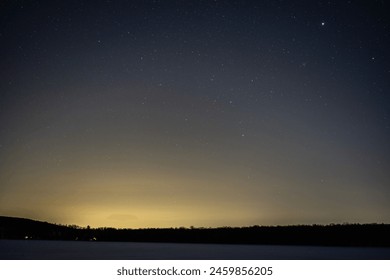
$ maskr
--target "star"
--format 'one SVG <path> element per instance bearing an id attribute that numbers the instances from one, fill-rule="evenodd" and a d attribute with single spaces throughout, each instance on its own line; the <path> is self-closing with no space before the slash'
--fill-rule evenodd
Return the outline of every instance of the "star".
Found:
<path id="1" fill-rule="evenodd" d="M 325 26 L 325 22 L 321 22 L 321 26 Z"/>

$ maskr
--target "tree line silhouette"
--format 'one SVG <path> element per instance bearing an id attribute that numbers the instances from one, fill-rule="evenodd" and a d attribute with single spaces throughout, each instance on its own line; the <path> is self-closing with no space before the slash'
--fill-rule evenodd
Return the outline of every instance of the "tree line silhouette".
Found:
<path id="1" fill-rule="evenodd" d="M 390 247 L 390 224 L 346 224 L 312 225 L 270 226 L 232 227 L 206 228 L 162 228 L 128 229 L 81 227 L 74 225 L 60 225 L 26 219 L 0 216 L 0 239 L 28 239 L 53 240 L 106 241 L 139 242 L 197 243 L 234 244 L 292 245 L 346 246 L 375 246 Z"/>

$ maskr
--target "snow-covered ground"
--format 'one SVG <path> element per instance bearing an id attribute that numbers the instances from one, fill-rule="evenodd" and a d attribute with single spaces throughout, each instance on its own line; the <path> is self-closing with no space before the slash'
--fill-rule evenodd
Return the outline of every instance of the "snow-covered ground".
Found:
<path id="1" fill-rule="evenodd" d="M 106 242 L 59 241 L 19 240 L 0 240 L 0 259 L 53 259 L 57 260 L 66 259 L 100 259 L 104 260 L 115 259 L 157 260 L 170 259 L 174 260 L 179 259 L 267 259 L 273 260 L 296 259 L 390 259 L 390 248 L 330 247 L 300 246 L 251 245 L 233 245 L 199 244 L 161 243 Z"/>

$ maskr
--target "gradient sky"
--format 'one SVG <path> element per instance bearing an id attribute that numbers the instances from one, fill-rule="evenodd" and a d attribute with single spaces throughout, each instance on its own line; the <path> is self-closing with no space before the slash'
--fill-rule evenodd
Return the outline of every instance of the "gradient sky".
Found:
<path id="1" fill-rule="evenodd" d="M 5 0 L 0 6 L 0 215 L 25 217 L 65 224 L 125 227 L 231 226 L 357 222 L 361 223 L 382 222 L 390 223 L 390 26 L 389 6 L 381 1 L 80 1 L 17 1 Z"/>

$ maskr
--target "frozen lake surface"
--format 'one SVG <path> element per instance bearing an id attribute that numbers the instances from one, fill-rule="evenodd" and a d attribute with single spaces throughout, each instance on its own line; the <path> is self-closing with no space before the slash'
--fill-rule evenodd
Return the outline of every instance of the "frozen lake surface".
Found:
<path id="1" fill-rule="evenodd" d="M 390 248 L 356 247 L 330 247 L 308 246 L 288 246 L 266 245 L 236 245 L 214 244 L 194 244 L 172 243 L 145 243 L 123 242 L 93 242 L 71 241 L 51 241 L 29 240 L 0 240 L 0 259 L 30 259 L 79 260 L 86 259 L 95 260 L 99 259 L 104 260 L 130 260 L 134 259 L 138 260 L 195 259 L 205 260 L 219 259 L 224 260 L 233 259 L 270 259 L 274 260 L 295 259 L 326 259 L 390 259 Z"/>

